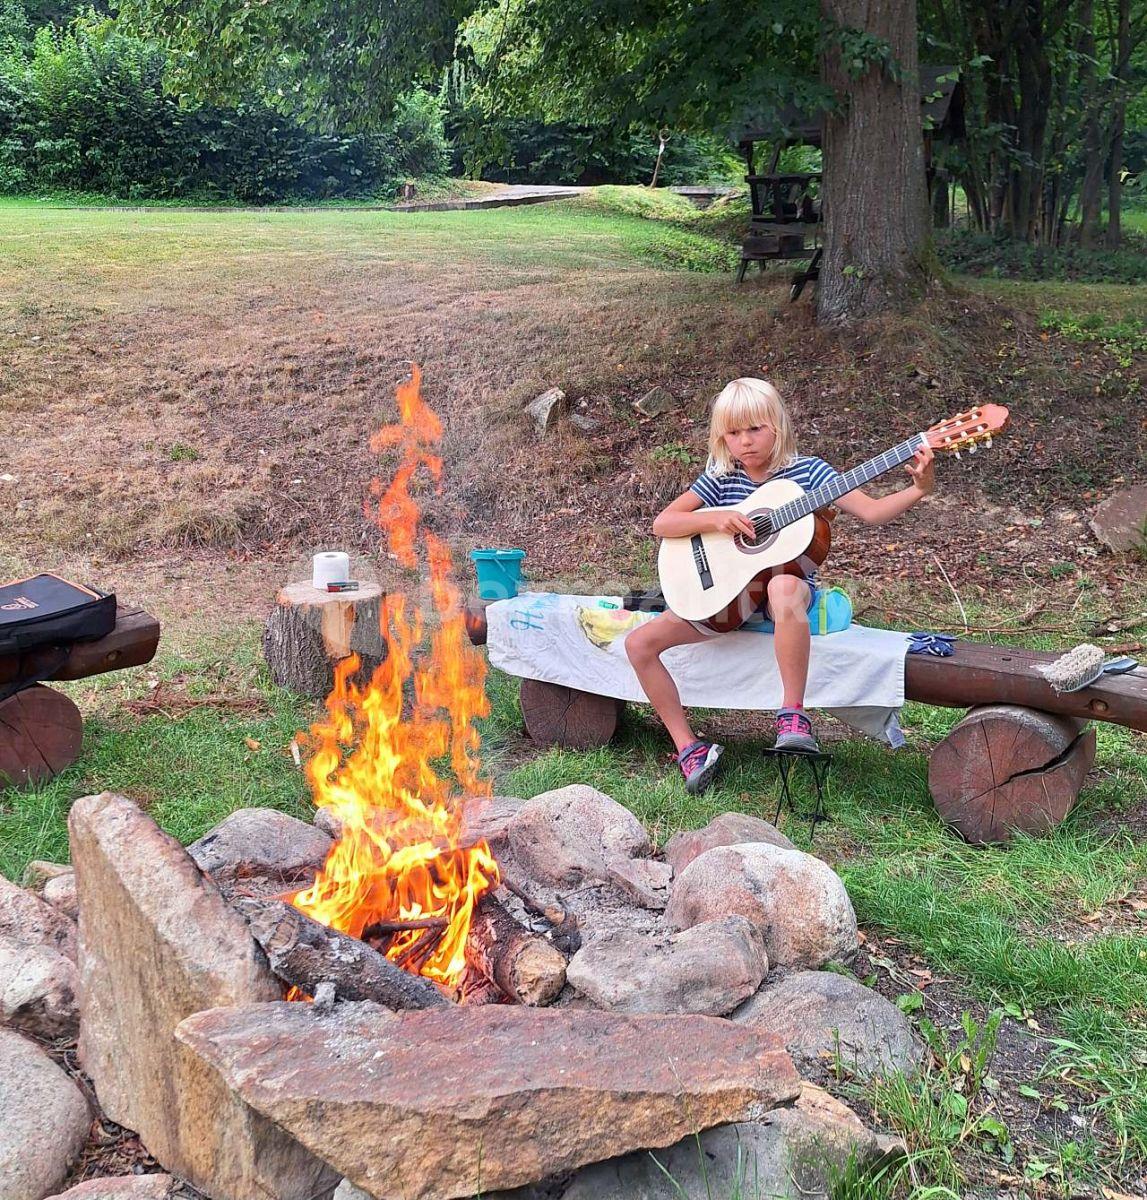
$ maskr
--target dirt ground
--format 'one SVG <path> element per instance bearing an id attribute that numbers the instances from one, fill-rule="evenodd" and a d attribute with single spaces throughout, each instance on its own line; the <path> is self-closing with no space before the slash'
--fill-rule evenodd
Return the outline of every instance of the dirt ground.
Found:
<path id="1" fill-rule="evenodd" d="M 530 578 L 540 584 L 612 591 L 652 581 L 651 517 L 702 469 L 707 403 L 728 378 L 755 373 L 776 381 L 791 406 L 801 446 L 844 468 L 944 416 L 989 399 L 1012 406 L 1012 427 L 989 451 L 940 464 L 938 494 L 888 529 L 838 521 L 830 566 L 832 578 L 901 581 L 945 601 L 954 587 L 970 603 L 1005 586 L 1039 587 L 1077 563 L 1099 578 L 1118 620 L 1122 594 L 1141 564 L 1107 555 L 1088 528 L 1087 514 L 1116 486 L 1147 477 L 1147 411 L 1140 397 L 1144 363 L 1120 371 L 1107 354 L 1039 333 L 1034 313 L 974 292 L 938 291 L 915 317 L 844 333 L 816 329 L 808 302 L 788 305 L 781 280 L 734 286 L 729 279 L 660 271 L 601 256 L 608 244 L 571 261 L 570 237 L 517 259 L 450 226 L 440 238 L 422 228 L 410 243 L 368 221 L 429 218 L 365 213 L 324 241 L 287 214 L 251 247 L 194 224 L 147 233 L 121 213 L 122 229 L 105 216 L 104 257 L 0 256 L 0 411 L 19 433 L 0 446 L 0 498 L 8 512 L 0 553 L 9 571 L 63 567 L 157 608 L 176 623 L 211 611 L 258 616 L 283 579 L 303 574 L 314 550 L 335 545 L 360 555 L 360 570 L 387 580 L 386 548 L 362 508 L 371 474 L 389 472 L 368 450 L 370 431 L 393 417 L 393 391 L 413 360 L 422 364 L 427 395 L 445 419 L 445 488 L 425 501 L 429 522 L 463 550 L 482 544 L 523 546 Z M 594 424 L 588 432 L 566 419 L 541 438 L 522 405 L 550 385 L 564 389 L 572 412 Z M 640 418 L 631 403 L 655 384 L 669 388 L 682 408 L 661 418 Z M 528 221 L 495 214 L 435 214 L 437 220 Z"/>

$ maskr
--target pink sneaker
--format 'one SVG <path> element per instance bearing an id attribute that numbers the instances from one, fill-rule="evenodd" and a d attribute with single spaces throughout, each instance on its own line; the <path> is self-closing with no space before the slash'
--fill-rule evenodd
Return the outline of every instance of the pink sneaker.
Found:
<path id="1" fill-rule="evenodd" d="M 774 749 L 783 751 L 803 753 L 819 753 L 820 749 L 812 730 L 811 722 L 804 710 L 795 708 L 783 708 L 776 713 L 777 733 Z"/>
<path id="2" fill-rule="evenodd" d="M 698 741 L 683 749 L 676 757 L 685 781 L 685 791 L 690 794 L 698 794 L 707 788 L 717 768 L 719 759 L 724 750 L 720 744 Z"/>

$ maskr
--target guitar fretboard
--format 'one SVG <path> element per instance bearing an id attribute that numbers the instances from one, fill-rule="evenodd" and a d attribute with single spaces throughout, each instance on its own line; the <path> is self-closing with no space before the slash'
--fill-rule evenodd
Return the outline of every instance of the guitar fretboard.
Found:
<path id="1" fill-rule="evenodd" d="M 925 435 L 918 433 L 898 445 L 839 476 L 834 480 L 772 511 L 767 520 L 770 528 L 776 531 L 829 504 L 856 488 L 908 461 L 926 442 Z"/>

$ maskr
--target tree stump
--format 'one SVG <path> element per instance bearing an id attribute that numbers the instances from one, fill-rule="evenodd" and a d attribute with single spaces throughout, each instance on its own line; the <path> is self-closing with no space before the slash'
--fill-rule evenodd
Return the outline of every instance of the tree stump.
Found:
<path id="1" fill-rule="evenodd" d="M 309 582 L 290 583 L 278 593 L 276 608 L 267 619 L 263 636 L 264 654 L 275 683 L 295 693 L 324 699 L 332 689 L 335 665 L 352 653 L 358 654 L 362 664 L 354 679 L 364 684 L 385 657 L 385 645 L 380 629 L 382 590 L 376 583 L 362 583 L 358 591 L 331 593 L 313 588 Z"/>
<path id="2" fill-rule="evenodd" d="M 0 785 L 21 787 L 50 780 L 72 763 L 79 755 L 82 743 L 82 719 L 79 709 L 67 696 L 37 683 L 0 702 Z"/>
<path id="3" fill-rule="evenodd" d="M 624 707 L 624 701 L 538 680 L 523 678 L 520 687 L 520 701 L 526 730 L 533 741 L 541 746 L 557 746 L 573 749 L 586 749 L 605 745 L 611 740 Z"/>
<path id="4" fill-rule="evenodd" d="M 1028 834 L 1045 834 L 1062 822 L 1074 804 L 1095 755 L 1095 732 L 1077 718 L 1054 715 L 1015 705 L 991 705 L 973 709 L 933 751 L 929 765 L 929 787 L 940 816 L 974 845 L 1007 842 L 1015 830 Z"/>

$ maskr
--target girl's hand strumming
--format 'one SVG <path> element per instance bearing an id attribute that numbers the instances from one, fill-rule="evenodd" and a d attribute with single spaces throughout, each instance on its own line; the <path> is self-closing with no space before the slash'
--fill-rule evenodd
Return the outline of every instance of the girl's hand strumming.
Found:
<path id="1" fill-rule="evenodd" d="M 906 470 L 912 479 L 912 483 L 922 494 L 930 494 L 934 489 L 935 484 L 934 471 L 934 453 L 930 446 L 925 445 L 916 451 L 913 460 L 906 464 Z"/>
<path id="2" fill-rule="evenodd" d="M 712 531 L 732 535 L 743 534 L 750 538 L 755 538 L 755 528 L 751 520 L 741 513 L 735 510 L 729 509 L 712 514 L 713 519 Z"/>

